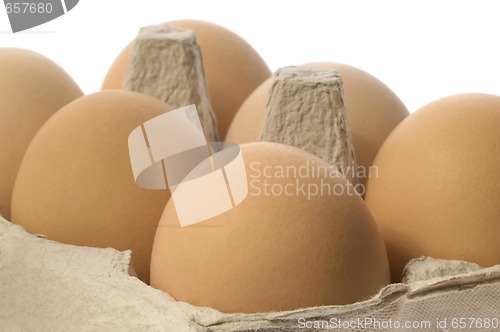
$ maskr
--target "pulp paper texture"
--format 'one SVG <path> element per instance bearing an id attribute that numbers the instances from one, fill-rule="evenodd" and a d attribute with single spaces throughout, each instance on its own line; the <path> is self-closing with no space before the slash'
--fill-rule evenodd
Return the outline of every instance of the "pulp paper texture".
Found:
<path id="1" fill-rule="evenodd" d="M 266 112 L 259 140 L 287 144 L 297 147 L 314 154 L 333 165 L 337 166 L 344 175 L 351 180 L 351 183 L 356 184 L 356 163 L 349 122 L 343 101 L 343 84 L 338 72 L 331 69 L 300 67 L 283 67 L 274 73 L 273 80 L 266 106 Z"/>
<path id="2" fill-rule="evenodd" d="M 220 141 L 218 136 L 216 118 L 211 106 L 205 79 L 201 51 L 194 32 L 190 30 L 180 29 L 163 25 L 156 25 L 142 28 L 134 43 L 134 47 L 129 62 L 129 66 L 124 79 L 124 89 L 143 93 L 161 100 L 175 108 L 181 107 L 193 104 L 197 107 L 202 126 L 208 142 Z"/>
<path id="3" fill-rule="evenodd" d="M 434 326 L 437 320 L 447 319 L 449 330 L 453 330 L 450 325 L 454 317 L 500 318 L 500 265 L 478 270 L 473 266 L 470 272 L 464 274 L 461 267 L 456 275 L 448 270 L 445 276 L 403 284 L 392 284 L 384 288 L 372 299 L 351 305 L 315 307 L 282 312 L 251 314 L 223 314 L 213 309 L 198 307 L 172 299 L 169 295 L 148 286 L 128 273 L 130 261 L 130 252 L 59 244 L 28 233 L 21 228 L 0 217 L 0 328 L 4 331 L 207 331 L 305 331 L 299 324 L 305 319 L 311 322 L 336 319 L 343 321 L 369 318 L 381 321 L 428 321 L 433 323 L 432 328 L 425 331 L 444 331 Z M 422 275 L 432 275 L 443 266 L 458 264 L 423 258 L 416 261 L 415 269 L 421 269 Z M 355 329 L 337 329 L 337 331 L 381 331 L 369 327 L 364 329 L 359 327 Z M 473 328 L 466 331 L 485 331 Z"/>
<path id="4" fill-rule="evenodd" d="M 420 281 L 424 281 L 429 279 L 446 277 L 461 274 L 465 274 L 481 270 L 482 268 L 477 264 L 469 262 L 456 260 L 437 260 L 427 257 L 421 257 L 412 261 L 412 264 L 407 265 L 403 273 L 403 283 L 410 283 Z"/>

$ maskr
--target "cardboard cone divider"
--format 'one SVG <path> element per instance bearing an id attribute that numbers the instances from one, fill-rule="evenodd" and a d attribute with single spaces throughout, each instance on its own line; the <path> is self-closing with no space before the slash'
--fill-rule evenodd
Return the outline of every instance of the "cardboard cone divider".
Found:
<path id="1" fill-rule="evenodd" d="M 280 68 L 274 73 L 260 136 L 260 140 L 291 145 L 312 153 L 338 168 L 341 173 L 349 179 L 354 186 L 357 184 L 356 173 L 356 163 L 349 122 L 344 106 L 342 81 L 338 72 L 333 69 L 292 66 Z"/>

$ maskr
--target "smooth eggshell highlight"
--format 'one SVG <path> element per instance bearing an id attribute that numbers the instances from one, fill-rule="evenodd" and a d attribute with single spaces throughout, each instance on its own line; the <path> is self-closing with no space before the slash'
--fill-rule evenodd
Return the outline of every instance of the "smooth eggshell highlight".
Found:
<path id="1" fill-rule="evenodd" d="M 388 138 L 380 150 L 374 163 L 378 170 L 378 176 L 370 179 L 367 186 L 366 202 L 379 226 L 385 241 L 390 262 L 393 282 L 400 281 L 403 268 L 410 259 L 425 255 L 435 258 L 464 260 L 487 266 L 500 264 L 500 144 L 500 97 L 486 94 L 461 94 L 440 99 L 425 106 L 405 119 Z"/>
<path id="2" fill-rule="evenodd" d="M 261 142 L 241 146 L 249 183 L 249 194 L 244 201 L 227 212 L 194 225 L 180 228 L 173 199 L 167 204 L 156 233 L 151 262 L 151 285 L 165 291 L 178 300 L 201 306 L 209 306 L 225 312 L 261 312 L 285 310 L 314 306 L 351 303 L 365 299 L 373 295 L 389 282 L 389 269 L 385 249 L 375 223 L 363 201 L 344 177 L 335 171 L 336 176 L 296 178 L 292 175 L 280 179 L 276 172 L 281 167 L 312 169 L 317 165 L 325 169 L 334 170 L 319 158 L 302 150 L 282 144 Z M 266 179 L 271 186 L 285 186 L 298 180 L 307 185 L 320 185 L 322 180 L 331 187 L 344 188 L 345 193 L 319 195 L 308 197 L 299 192 L 295 195 L 282 194 L 274 196 L 270 190 L 266 196 L 264 189 Z"/>
<path id="3" fill-rule="evenodd" d="M 10 220 L 11 201 L 14 184 L 22 159 L 30 142 L 43 124 L 56 112 L 66 104 L 82 96 L 82 91 L 65 71 L 51 60 L 42 55 L 25 49 L 7 48 L 0 48 L 0 214 Z"/>
<path id="4" fill-rule="evenodd" d="M 139 188 L 135 183 L 131 168 L 128 149 L 128 136 L 132 130 L 147 120 L 171 110 L 168 105 L 153 98 L 138 93 L 115 90 L 97 93 L 80 98 L 64 107 L 43 126 L 30 145 L 20 168 L 13 195 L 12 212 L 12 221 L 24 227 L 30 232 L 44 234 L 48 239 L 69 244 L 98 247 L 111 247 L 121 250 L 132 250 L 132 262 L 140 279 L 148 283 L 151 249 L 156 228 L 170 193 L 164 190 L 148 190 Z"/>

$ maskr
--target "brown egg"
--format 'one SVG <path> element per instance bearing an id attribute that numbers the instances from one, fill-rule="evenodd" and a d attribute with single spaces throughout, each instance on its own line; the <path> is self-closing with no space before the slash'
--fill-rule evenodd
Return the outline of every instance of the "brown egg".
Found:
<path id="1" fill-rule="evenodd" d="M 356 155 L 358 180 L 364 188 L 370 173 L 370 169 L 376 154 L 385 139 L 396 126 L 409 114 L 407 109 L 397 96 L 383 83 L 371 75 L 357 68 L 344 64 L 326 63 L 311 63 L 303 66 L 323 67 L 336 69 L 340 73 L 344 86 L 344 100 L 351 127 L 351 131 Z M 226 137 L 226 141 L 237 144 L 255 141 L 259 140 L 260 130 L 264 117 L 267 98 L 271 87 L 272 79 L 269 79 L 262 84 L 247 98 L 234 118 Z"/>
<path id="2" fill-rule="evenodd" d="M 245 99 L 258 85 L 272 75 L 269 68 L 257 52 L 244 40 L 234 33 L 220 26 L 207 22 L 192 20 L 183 20 L 165 23 L 174 27 L 190 29 L 196 33 L 202 53 L 205 73 L 211 102 L 218 121 L 218 127 L 221 137 L 225 136 L 228 128 L 235 114 Z M 122 51 L 110 68 L 104 80 L 102 89 L 120 89 L 128 66 L 128 60 L 133 47 L 132 42 Z"/>
<path id="3" fill-rule="evenodd" d="M 378 177 L 369 178 L 366 202 L 380 227 L 387 247 L 391 267 L 392 281 L 399 281 L 405 264 L 412 258 L 424 255 L 442 259 L 456 259 L 474 262 L 484 266 L 489 266 L 500 263 L 500 171 L 500 97 L 486 94 L 462 94 L 444 98 L 429 104 L 412 114 L 399 125 L 387 139 L 378 153 L 374 165 L 378 171 Z"/>
<path id="4" fill-rule="evenodd" d="M 11 197 L 16 176 L 23 157 L 30 142 L 40 128 L 52 114 L 71 101 L 82 96 L 82 92 L 68 74 L 50 59 L 29 50 L 12 48 L 0 48 L 0 214 L 10 220 Z"/>
<path id="5" fill-rule="evenodd" d="M 314 155 L 293 147 L 276 143 L 259 142 L 246 144 L 241 147 L 247 174 L 249 194 L 242 202 L 223 214 L 190 226 L 181 227 L 173 200 L 169 201 L 162 216 L 154 242 L 151 265 L 151 285 L 165 291 L 176 299 L 201 306 L 209 306 L 225 312 L 259 312 L 285 310 L 311 306 L 352 303 L 369 297 L 389 282 L 389 269 L 385 249 L 376 225 L 364 203 L 350 183 L 334 168 Z"/>
<path id="6" fill-rule="evenodd" d="M 225 141 L 235 144 L 241 144 L 259 141 L 260 134 L 264 118 L 267 102 L 273 78 L 271 77 L 266 80 L 257 87 L 248 97 L 241 106 L 234 118 L 228 130 Z"/>
<path id="7" fill-rule="evenodd" d="M 121 91 L 106 91 L 83 97 L 69 104 L 53 116 L 41 129 L 30 144 L 20 168 L 13 193 L 12 212 L 12 221 L 23 226 L 31 233 L 42 233 L 49 239 L 70 244 L 99 247 L 111 247 L 121 250 L 132 249 L 132 261 L 140 279 L 148 283 L 150 257 L 155 231 L 165 205 L 170 195 L 166 190 L 142 190 L 135 183 L 130 164 L 128 149 L 128 137 L 130 132 L 145 121 L 170 110 L 169 106 L 158 100 L 138 93 Z"/>

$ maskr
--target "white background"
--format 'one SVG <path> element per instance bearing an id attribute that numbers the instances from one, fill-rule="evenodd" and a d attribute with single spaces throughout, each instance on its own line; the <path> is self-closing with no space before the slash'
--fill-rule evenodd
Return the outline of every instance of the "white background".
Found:
<path id="1" fill-rule="evenodd" d="M 433 100 L 452 94 L 464 92 L 479 92 L 500 94 L 500 1 L 494 0 L 442 0 L 346 1 L 324 0 L 293 1 L 225 0 L 202 1 L 182 0 L 81 0 L 74 9 L 58 19 L 22 33 L 12 34 L 4 7 L 0 7 L 0 47 L 22 47 L 44 54 L 62 66 L 75 80 L 86 94 L 98 91 L 107 70 L 117 55 L 134 37 L 141 26 L 181 19 L 202 19 L 221 25 L 237 33 L 255 47 L 273 71 L 282 66 L 317 61 L 341 62 L 361 68 L 382 80 L 398 95 L 412 112 Z"/>

